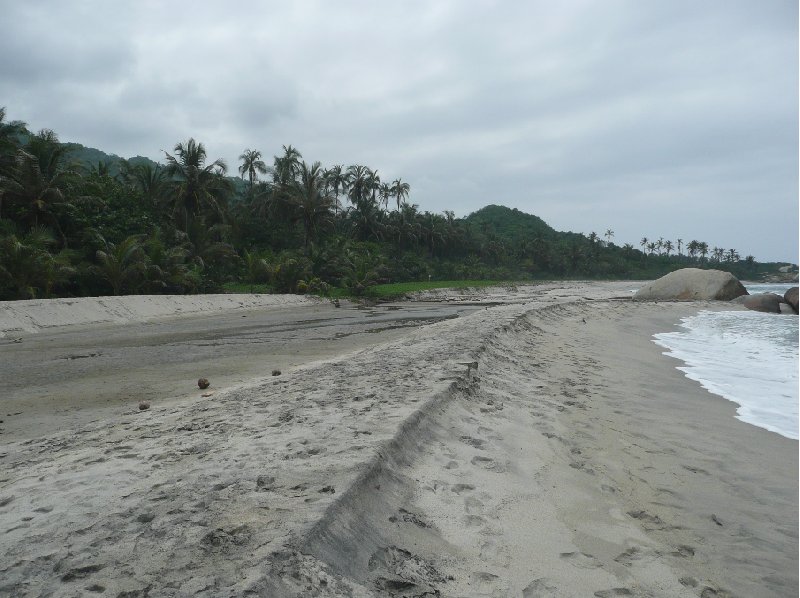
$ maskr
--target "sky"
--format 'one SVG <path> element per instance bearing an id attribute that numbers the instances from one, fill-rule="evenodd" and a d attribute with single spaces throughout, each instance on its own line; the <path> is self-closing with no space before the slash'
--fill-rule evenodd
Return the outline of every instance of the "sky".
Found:
<path id="1" fill-rule="evenodd" d="M 798 9 L 797 0 L 546 0 L 515 1 L 450 0 L 239 2 L 0 0 L 5 25 L 0 43 L 0 106 L 6 106 L 8 119 L 25 121 L 31 129 L 52 128 L 61 138 L 125 157 L 144 156 L 164 162 L 164 151 L 191 137 L 205 144 L 210 159 L 223 158 L 235 176 L 244 149 L 259 149 L 269 161 L 289 143 L 299 149 L 308 163 L 367 165 L 389 182 L 399 177 L 411 185 L 410 201 L 431 212 L 453 211 L 460 217 L 493 203 L 538 215 L 556 229 L 604 235 L 611 228 L 614 243 L 639 245 L 640 239 L 699 240 L 766 261 L 798 262 Z"/>

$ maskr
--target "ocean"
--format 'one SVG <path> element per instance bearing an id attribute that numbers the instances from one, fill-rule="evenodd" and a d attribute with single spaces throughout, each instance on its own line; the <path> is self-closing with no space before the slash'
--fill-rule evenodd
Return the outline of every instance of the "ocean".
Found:
<path id="1" fill-rule="evenodd" d="M 681 319 L 680 331 L 654 334 L 654 343 L 669 350 L 664 353 L 685 362 L 678 369 L 710 391 L 737 404 L 737 419 L 793 439 L 798 439 L 798 394 L 798 317 L 793 315 L 763 313 L 752 311 L 702 311 L 696 315 Z M 770 292 L 782 295 L 795 284 L 752 284 L 745 286 L 751 294 Z"/>

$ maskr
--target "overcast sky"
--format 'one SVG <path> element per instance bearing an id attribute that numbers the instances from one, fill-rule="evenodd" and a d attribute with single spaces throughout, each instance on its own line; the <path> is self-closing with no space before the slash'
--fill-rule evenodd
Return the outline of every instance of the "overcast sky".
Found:
<path id="1" fill-rule="evenodd" d="M 410 201 L 429 211 L 453 210 L 460 217 L 493 202 L 538 215 L 558 230 L 615 232 L 614 242 L 638 245 L 641 237 L 706 241 L 760 259 L 798 261 L 798 4 L 796 0 L 672 0 L 518 1 L 434 0 L 412 1 L 154 2 L 0 0 L 4 26 L 0 41 L 0 106 L 33 129 L 52 128 L 63 141 L 74 141 L 128 158 L 140 154 L 163 162 L 163 151 L 192 136 L 206 145 L 210 159 L 224 158 L 235 175 L 244 148 L 260 149 L 269 160 L 287 143 L 299 148 L 307 162 L 366 164 L 388 181 L 400 177 L 411 184 Z"/>

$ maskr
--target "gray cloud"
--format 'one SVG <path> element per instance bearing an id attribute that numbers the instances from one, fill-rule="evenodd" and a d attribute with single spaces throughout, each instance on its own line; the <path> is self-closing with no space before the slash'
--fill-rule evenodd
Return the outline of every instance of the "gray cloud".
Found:
<path id="1" fill-rule="evenodd" d="M 208 2 L 178 3 L 6 3 L 6 21 L 16 25 L 0 38 L 0 72 L 1 105 L 34 128 L 53 127 L 62 137 L 122 155 L 164 156 L 158 152 L 192 135 L 205 143 L 212 157 L 225 157 L 233 171 L 245 146 L 276 154 L 283 143 L 299 147 L 309 161 L 368 164 L 389 178 L 401 177 L 412 184 L 412 201 L 433 212 L 451 209 L 462 216 L 489 203 L 501 203 L 537 214 L 557 228 L 586 232 L 615 229 L 617 242 L 638 243 L 639 237 L 696 238 L 768 259 L 797 260 L 798 184 L 798 58 L 797 3 L 779 0 L 762 3 L 714 0 L 699 3 L 686 0 L 537 3 L 474 1 L 375 3 L 354 0 L 334 4 L 320 0 L 291 3 L 245 3 L 224 9 Z"/>

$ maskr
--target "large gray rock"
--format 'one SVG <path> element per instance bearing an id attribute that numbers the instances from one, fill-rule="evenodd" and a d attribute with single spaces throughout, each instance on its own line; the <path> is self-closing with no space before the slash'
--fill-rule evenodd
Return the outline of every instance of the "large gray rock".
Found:
<path id="1" fill-rule="evenodd" d="M 781 304 L 785 303 L 784 298 L 779 295 L 772 293 L 764 293 L 762 294 L 750 295 L 738 297 L 734 301 L 751 310 L 769 313 L 781 313 Z"/>
<path id="2" fill-rule="evenodd" d="M 648 284 L 639 290 L 633 297 L 637 300 L 657 300 L 680 301 L 705 300 L 717 300 L 728 301 L 742 295 L 748 294 L 743 285 L 730 273 L 717 270 L 709 270 L 693 268 L 685 268 L 671 273 Z"/>
<path id="3" fill-rule="evenodd" d="M 798 287 L 792 287 L 785 293 L 784 298 L 787 303 L 791 306 L 795 314 L 799 313 L 798 312 Z"/>

